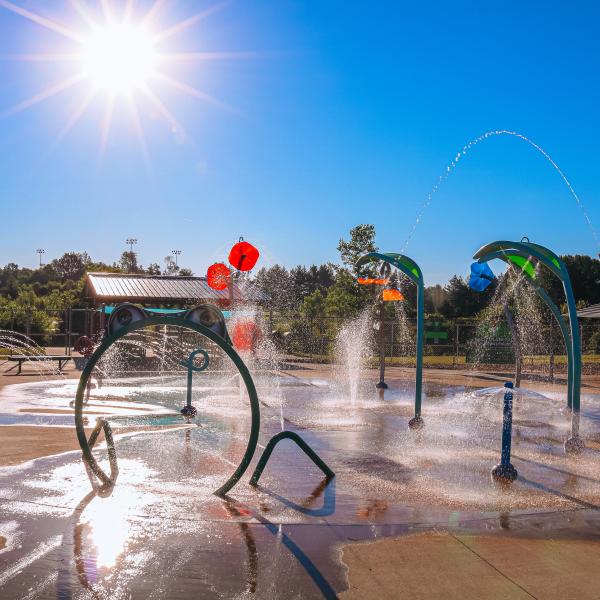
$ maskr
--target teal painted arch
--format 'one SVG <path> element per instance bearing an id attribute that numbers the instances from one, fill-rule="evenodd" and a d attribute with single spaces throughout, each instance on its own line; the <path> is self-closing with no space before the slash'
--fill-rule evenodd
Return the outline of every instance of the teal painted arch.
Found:
<path id="1" fill-rule="evenodd" d="M 408 256 L 397 253 L 388 253 L 370 252 L 360 257 L 356 264 L 357 267 L 364 265 L 367 262 L 371 260 L 377 260 L 388 263 L 401 271 L 405 274 L 415 283 L 423 282 L 423 277 L 422 272 L 418 264 Z"/>
<path id="2" fill-rule="evenodd" d="M 518 255 L 526 259 L 532 258 L 536 258 L 546 266 L 557 276 L 562 280 L 569 277 L 567 269 L 563 262 L 555 253 L 544 247 L 530 242 L 515 242 L 502 240 L 493 242 L 483 246 L 472 257 L 480 262 L 484 262 L 480 258 L 485 255 L 495 252 L 501 252 L 507 255 L 514 254 Z M 531 272 L 525 272 L 530 276 L 532 276 Z"/>
<path id="3" fill-rule="evenodd" d="M 422 423 L 421 417 L 422 399 L 422 388 L 424 319 L 424 281 L 421 269 L 417 263 L 411 258 L 405 255 L 397 253 L 390 253 L 370 252 L 360 257 L 356 264 L 357 268 L 362 265 L 371 260 L 376 260 L 390 264 L 405 274 L 417 286 L 417 321 L 416 346 L 415 402 L 414 417 L 420 423 Z"/>
<path id="4" fill-rule="evenodd" d="M 497 258 L 520 269 L 524 274 L 526 279 L 534 288 L 550 309 L 561 330 L 567 351 L 568 365 L 568 406 L 578 415 L 580 411 L 581 365 L 581 345 L 575 300 L 568 271 L 563 261 L 553 252 L 543 246 L 529 242 L 515 242 L 502 240 L 490 243 L 482 247 L 474 254 L 473 258 L 481 263 L 490 261 Z M 569 325 L 567 325 L 559 309 L 537 282 L 537 276 L 532 260 L 536 260 L 545 266 L 561 280 L 568 308 Z"/>
<path id="5" fill-rule="evenodd" d="M 84 425 L 83 411 L 85 392 L 93 370 L 101 356 L 115 343 L 128 334 L 137 330 L 152 326 L 170 326 L 193 330 L 216 344 L 231 360 L 237 368 L 243 380 L 248 393 L 251 412 L 251 428 L 247 445 L 240 463 L 225 483 L 213 493 L 223 496 L 236 484 L 246 471 L 251 461 L 257 446 L 260 426 L 260 408 L 256 389 L 248 368 L 232 346 L 216 333 L 202 324 L 181 318 L 166 316 L 156 316 L 131 323 L 110 336 L 105 337 L 100 345 L 91 356 L 82 372 L 77 389 L 75 404 L 75 424 L 78 440 L 83 454 L 83 458 L 95 476 L 107 487 L 114 485 L 114 480 L 104 472 L 93 455 L 90 443 L 86 436 Z"/>
<path id="6" fill-rule="evenodd" d="M 572 369 L 573 361 L 573 349 L 570 331 L 568 326 L 560 310 L 552 300 L 544 289 L 540 287 L 536 280 L 526 276 L 525 281 L 534 289 L 550 310 L 561 331 L 567 356 L 567 374 L 568 378 L 567 385 L 567 404 L 570 409 L 573 405 L 573 373 Z M 502 260 L 508 264 L 512 264 L 503 251 L 496 251 L 487 255 L 481 256 L 479 262 L 488 262 L 495 259 Z"/>

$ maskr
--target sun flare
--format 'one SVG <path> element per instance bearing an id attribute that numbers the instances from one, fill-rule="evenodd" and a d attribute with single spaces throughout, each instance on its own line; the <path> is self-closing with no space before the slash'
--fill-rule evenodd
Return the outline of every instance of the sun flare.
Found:
<path id="1" fill-rule="evenodd" d="M 78 94 L 81 100 L 57 135 L 57 141 L 63 139 L 83 116 L 98 97 L 104 97 L 103 117 L 101 121 L 99 156 L 101 160 L 106 148 L 114 113 L 121 103 L 129 114 L 146 161 L 148 157 L 143 127 L 143 115 L 159 115 L 179 142 L 187 137 L 185 130 L 161 97 L 161 89 L 167 88 L 222 109 L 231 109 L 226 103 L 174 76 L 172 67 L 176 62 L 196 66 L 203 62 L 215 60 L 230 60 L 248 53 L 180 51 L 172 53 L 165 44 L 170 40 L 222 8 L 225 3 L 217 3 L 200 12 L 173 24 L 161 28 L 159 24 L 166 4 L 163 0 L 155 0 L 150 9 L 139 15 L 133 0 L 120 5 L 120 10 L 115 10 L 108 0 L 99 1 L 94 10 L 80 0 L 71 0 L 71 4 L 81 21 L 80 27 L 74 28 L 20 6 L 9 0 L 0 0 L 0 7 L 20 16 L 68 40 L 72 47 L 70 52 L 55 53 L 50 50 L 43 53 L 12 55 L 13 60 L 25 63 L 36 62 L 55 62 L 63 65 L 60 70 L 62 78 L 15 105 L 0 112 L 0 118 L 11 116 L 50 98 L 70 92 Z M 64 69 L 69 69 L 69 75 L 64 76 Z"/>
<path id="2" fill-rule="evenodd" d="M 80 58 L 83 73 L 97 90 L 104 91 L 114 94 L 121 92 L 129 93 L 148 84 L 152 76 L 156 74 L 156 69 L 159 63 L 159 54 L 155 46 L 151 33 L 142 27 L 135 28 L 128 24 L 120 24 L 106 27 L 97 31 L 83 42 Z"/>

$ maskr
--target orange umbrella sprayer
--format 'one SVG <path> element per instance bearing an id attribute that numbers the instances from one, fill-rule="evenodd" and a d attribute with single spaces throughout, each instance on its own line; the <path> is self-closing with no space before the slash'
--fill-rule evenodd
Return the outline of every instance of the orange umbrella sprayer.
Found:
<path id="1" fill-rule="evenodd" d="M 384 302 L 395 301 L 404 301 L 405 299 L 404 295 L 400 291 L 396 289 L 384 289 L 382 292 L 382 299 Z"/>
<path id="2" fill-rule="evenodd" d="M 389 280 L 384 278 L 383 279 L 375 278 L 358 278 L 357 281 L 360 285 L 385 285 L 389 283 Z"/>

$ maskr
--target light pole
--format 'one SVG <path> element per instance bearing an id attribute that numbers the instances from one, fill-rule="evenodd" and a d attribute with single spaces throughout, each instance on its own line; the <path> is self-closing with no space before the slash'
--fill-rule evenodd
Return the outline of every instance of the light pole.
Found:
<path id="1" fill-rule="evenodd" d="M 133 246 L 137 244 L 138 242 L 138 240 L 134 238 L 130 238 L 126 239 L 126 244 L 129 245 L 130 248 L 130 252 L 133 253 Z"/>
<path id="2" fill-rule="evenodd" d="M 178 265 L 178 256 L 181 255 L 182 251 L 180 250 L 172 250 L 171 252 L 175 257 L 176 268 Z"/>
<path id="3" fill-rule="evenodd" d="M 42 266 L 42 256 L 45 252 L 45 249 L 41 248 L 37 248 L 36 252 L 39 256 L 39 268 L 43 267 Z"/>

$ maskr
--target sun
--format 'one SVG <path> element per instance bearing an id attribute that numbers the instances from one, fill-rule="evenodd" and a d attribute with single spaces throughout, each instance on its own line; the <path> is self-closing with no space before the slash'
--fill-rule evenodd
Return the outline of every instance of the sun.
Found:
<path id="1" fill-rule="evenodd" d="M 110 94 L 125 93 L 130 93 L 147 85 L 156 73 L 160 58 L 152 34 L 144 27 L 133 27 L 128 23 L 108 26 L 95 32 L 88 38 L 84 39 L 79 59 L 82 67 L 82 72 L 90 81 L 96 90 L 106 92 Z"/>
<path id="2" fill-rule="evenodd" d="M 110 4 L 109 0 L 98 0 L 92 8 L 82 0 L 69 0 L 81 22 L 79 27 L 69 26 L 18 5 L 10 0 L 0 0 L 0 7 L 20 16 L 68 40 L 73 50 L 59 53 L 51 50 L 33 54 L 13 54 L 11 58 L 22 63 L 40 62 L 60 64 L 60 77 L 32 96 L 5 110 L 0 110 L 0 118 L 11 116 L 52 97 L 70 92 L 78 94 L 78 103 L 57 135 L 57 141 L 62 140 L 86 112 L 92 103 L 100 97 L 104 98 L 104 115 L 100 122 L 99 159 L 103 156 L 107 145 L 114 113 L 122 105 L 129 114 L 143 154 L 148 163 L 148 155 L 143 127 L 142 114 L 158 115 L 166 123 L 177 141 L 188 139 L 185 130 L 171 110 L 161 98 L 162 89 L 168 88 L 219 108 L 232 111 L 226 103 L 172 75 L 174 63 L 183 63 L 195 69 L 206 61 L 238 59 L 254 55 L 248 53 L 222 52 L 170 51 L 168 45 L 170 40 L 224 7 L 226 3 L 220 2 L 173 24 L 161 27 L 160 21 L 167 3 L 163 0 L 154 0 L 149 9 L 141 13 L 135 5 L 135 0 Z M 141 103 L 146 103 L 151 110 L 140 111 Z M 73 22 L 73 15 L 68 15 L 69 21 Z"/>

